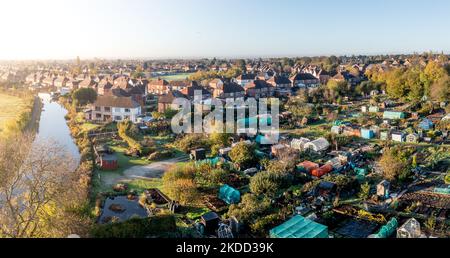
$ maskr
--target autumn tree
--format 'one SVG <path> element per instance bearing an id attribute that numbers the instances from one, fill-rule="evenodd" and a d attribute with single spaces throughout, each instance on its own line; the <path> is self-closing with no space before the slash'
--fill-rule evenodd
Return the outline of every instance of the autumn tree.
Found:
<path id="1" fill-rule="evenodd" d="M 257 158 L 255 152 L 255 146 L 253 145 L 242 142 L 235 145 L 229 153 L 229 156 L 231 160 L 242 168 L 247 168 L 252 166 L 256 164 L 257 160 Z"/>
<path id="2" fill-rule="evenodd" d="M 33 136 L 19 134 L 0 142 L 0 208 L 0 237 L 26 238 L 35 237 L 65 237 L 70 234 L 86 235 L 89 223 L 89 219 L 81 214 L 86 201 L 80 198 L 86 196 L 79 191 L 83 189 L 79 185 L 79 175 L 75 172 L 76 164 L 60 145 L 49 141 L 33 142 Z"/>
<path id="3" fill-rule="evenodd" d="M 398 180 L 406 180 L 410 173 L 410 163 L 408 159 L 409 155 L 407 151 L 403 151 L 398 147 L 387 147 L 383 149 L 383 154 L 379 162 L 379 164 L 382 170 L 384 178 L 391 181 Z"/>
<path id="4" fill-rule="evenodd" d="M 164 188 L 168 195 L 173 199 L 178 201 L 183 205 L 195 203 L 198 196 L 197 184 L 195 180 L 195 165 L 188 163 L 190 164 L 175 165 L 168 170 L 164 175 L 162 179 Z"/>

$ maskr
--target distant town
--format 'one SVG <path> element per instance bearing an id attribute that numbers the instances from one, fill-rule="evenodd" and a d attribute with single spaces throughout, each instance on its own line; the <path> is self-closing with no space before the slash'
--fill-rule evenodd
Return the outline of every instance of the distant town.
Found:
<path id="1" fill-rule="evenodd" d="M 70 60 L 42 61 L 0 61 L 0 171 L 12 174 L 0 182 L 0 237 L 95 237 L 120 238 L 139 237 L 190 238 L 450 238 L 450 55 L 427 52 L 404 55 L 294 57 L 243 59 L 118 60 L 74 58 Z M 248 100 L 265 101 L 275 98 L 280 102 L 277 129 L 267 116 L 247 114 L 244 118 L 234 118 L 237 124 L 263 123 L 273 127 L 278 137 L 275 144 L 264 144 L 275 132 L 262 130 L 243 132 L 233 125 L 231 131 L 207 133 L 173 133 L 170 121 L 181 111 L 174 99 L 183 98 L 193 101 L 197 93 L 202 98 L 193 105 L 200 106 L 206 115 L 208 110 L 213 110 L 212 100 Z M 21 193 L 24 188 L 43 197 L 35 199 Z M 248 109 L 244 101 L 242 106 L 231 106 L 231 110 Z M 25 166 L 34 172 L 32 178 L 22 171 Z M 23 206 L 23 215 L 16 213 Z"/>

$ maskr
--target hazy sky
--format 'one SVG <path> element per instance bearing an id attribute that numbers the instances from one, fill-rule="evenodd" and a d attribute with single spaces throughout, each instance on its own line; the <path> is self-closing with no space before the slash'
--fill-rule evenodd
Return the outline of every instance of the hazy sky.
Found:
<path id="1" fill-rule="evenodd" d="M 450 52 L 450 0 L 342 0 L 338 1 L 324 0 L 176 0 L 0 0 L 0 7 L 0 59 L 59 59 L 81 57 L 123 58 L 206 57 L 253 57 L 319 55 L 402 53 L 420 52 L 428 50 Z"/>

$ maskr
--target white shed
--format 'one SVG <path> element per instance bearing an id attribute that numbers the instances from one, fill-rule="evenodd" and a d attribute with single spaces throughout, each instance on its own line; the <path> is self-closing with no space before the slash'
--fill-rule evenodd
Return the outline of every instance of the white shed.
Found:
<path id="1" fill-rule="evenodd" d="M 299 139 L 294 139 L 292 140 L 290 146 L 291 144 L 291 148 L 299 150 L 303 150 L 306 143 L 310 142 L 310 140 L 306 138 L 303 138 L 303 137 Z"/>

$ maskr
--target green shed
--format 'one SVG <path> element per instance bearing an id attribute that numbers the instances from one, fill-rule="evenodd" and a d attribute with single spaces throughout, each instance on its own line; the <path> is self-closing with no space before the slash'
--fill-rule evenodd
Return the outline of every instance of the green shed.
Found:
<path id="1" fill-rule="evenodd" d="M 406 118 L 406 116 L 404 112 L 390 111 L 385 111 L 383 114 L 383 119 L 402 119 Z"/>
<path id="2" fill-rule="evenodd" d="M 219 192 L 219 198 L 228 204 L 236 204 L 240 202 L 240 192 L 236 189 L 226 184 L 222 186 L 221 185 Z"/>
<path id="3" fill-rule="evenodd" d="M 328 227 L 324 225 L 315 222 L 300 215 L 297 215 L 280 225 L 270 230 L 270 237 L 273 238 L 328 238 Z"/>

